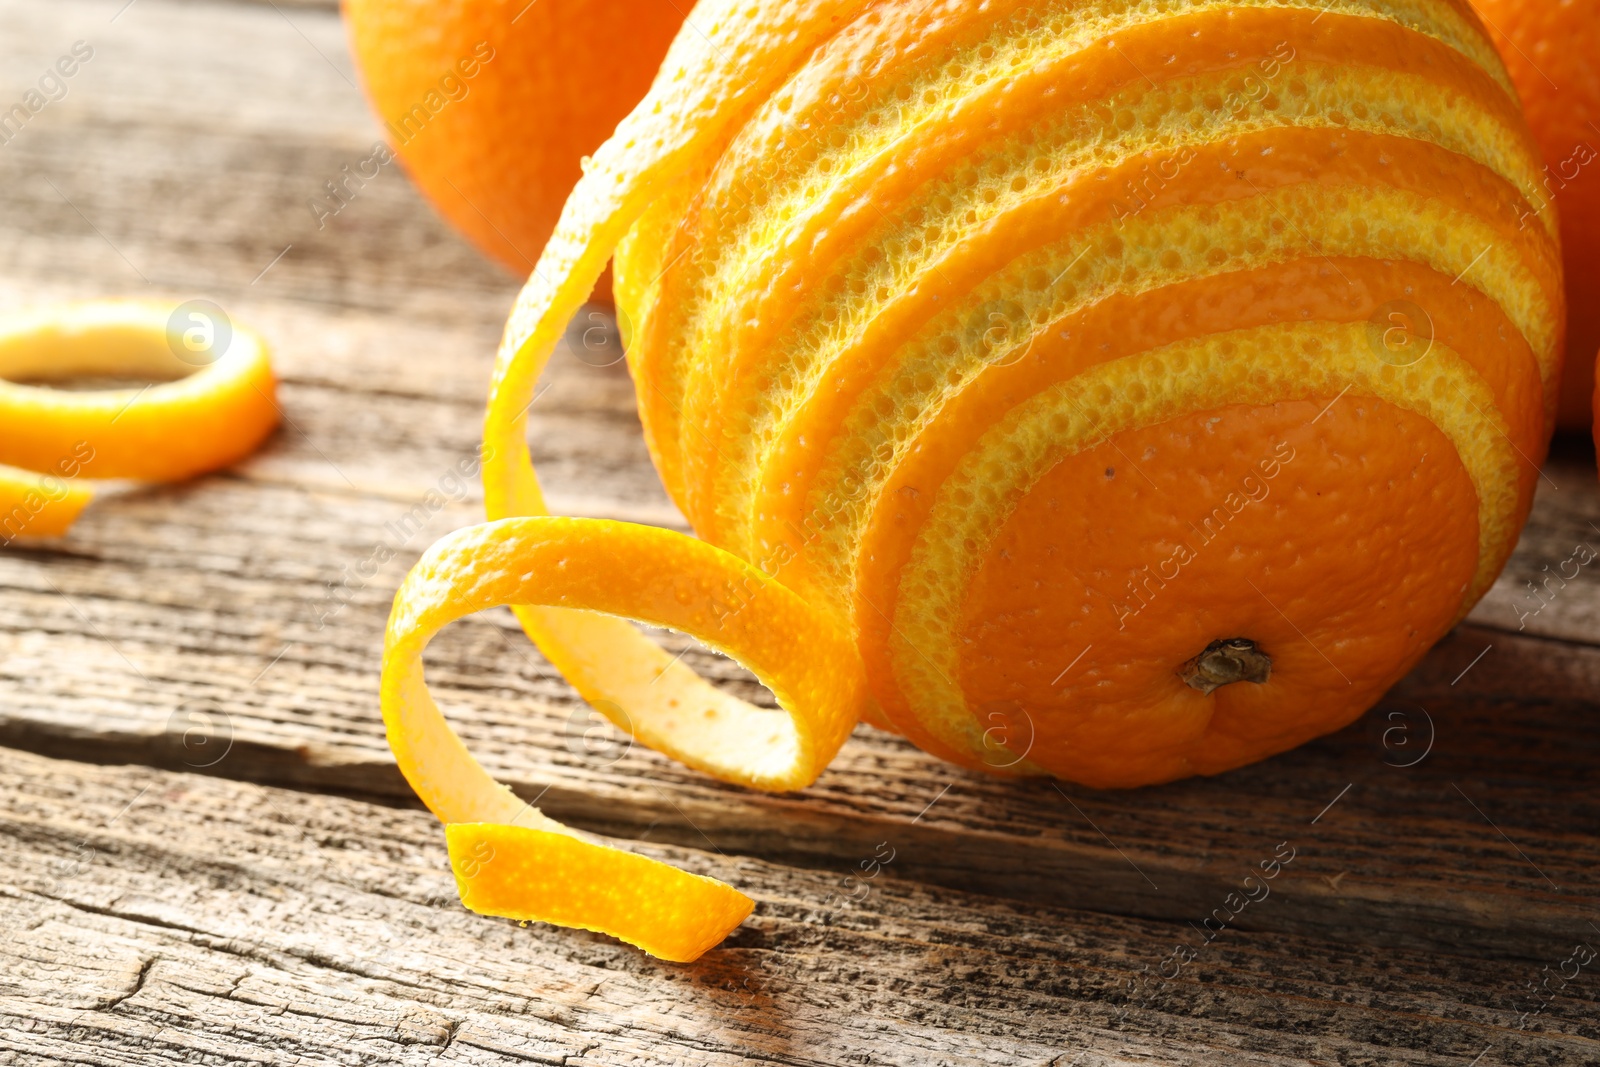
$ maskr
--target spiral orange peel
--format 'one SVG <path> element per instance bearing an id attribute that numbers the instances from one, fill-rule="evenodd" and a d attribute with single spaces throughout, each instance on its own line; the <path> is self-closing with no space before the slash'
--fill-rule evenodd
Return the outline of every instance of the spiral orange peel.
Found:
<path id="1" fill-rule="evenodd" d="M 0 320 L 0 484 L 0 536 L 56 536 L 67 532 L 94 494 L 79 478 L 177 481 L 233 464 L 252 452 L 280 421 L 266 342 L 253 332 L 233 325 L 228 349 L 214 358 L 180 359 L 167 337 L 173 305 L 143 300 L 110 300 L 51 306 L 11 313 Z M 158 379 L 144 388 L 74 391 L 17 383 L 17 379 L 55 382 L 84 376 Z"/>
<path id="2" fill-rule="evenodd" d="M 1222 772 L 1350 723 L 1472 607 L 1504 564 L 1527 512 L 1552 423 L 1564 316 L 1556 219 L 1532 210 L 1540 164 L 1504 67 L 1464 0 L 991 0 L 707 0 L 692 12 L 650 94 L 593 156 L 505 327 L 484 424 L 487 527 L 450 537 L 396 596 L 383 706 L 402 769 L 447 824 L 535 819 L 502 797 L 436 713 L 411 650 L 435 622 L 500 602 L 586 699 L 649 745 L 726 781 L 763 789 L 799 789 L 815 779 L 858 718 L 895 728 L 926 750 L 969 767 L 1121 787 Z M 612 253 L 645 436 L 667 489 L 705 543 L 635 525 L 549 518 L 525 437 L 537 379 Z M 676 932 L 665 910 L 617 912 L 610 877 L 661 890 L 667 876 L 589 866 L 563 884 L 547 840 L 499 837 L 537 888 L 479 890 L 451 827 L 452 857 L 463 896 L 481 911 L 609 930 L 648 949 Z M 765 713 L 721 694 L 626 623 L 631 617 L 684 631 L 752 667 L 790 717 L 794 732 L 762 730 Z M 998 709 L 1021 708 L 1028 736 L 991 725 Z M 710 925 L 695 925 L 692 946 L 715 943 Z M 471 792 L 459 810 L 428 798 Z"/>
<path id="3" fill-rule="evenodd" d="M 451 856 L 464 904 L 476 911 L 520 919 L 538 919 L 607 932 L 668 960 L 692 960 L 743 921 L 753 904 L 731 887 L 619 849 L 589 843 L 520 800 L 483 770 L 454 734 L 429 693 L 423 677 L 422 650 L 439 628 L 469 613 L 514 604 L 524 620 L 559 642 L 560 664 L 574 680 L 628 703 L 636 737 L 694 758 L 697 766 L 724 777 L 741 776 L 769 788 L 792 788 L 809 782 L 827 764 L 853 726 L 860 696 L 860 673 L 837 669 L 855 653 L 834 624 L 770 578 L 712 546 L 667 531 L 615 522 L 549 517 L 501 519 L 450 534 L 430 548 L 402 584 L 388 625 L 381 699 L 388 738 L 401 770 L 426 805 L 448 826 Z M 710 687 L 642 639 L 634 646 L 614 640 L 617 633 L 637 634 L 626 623 L 593 612 L 622 616 L 695 635 L 746 663 L 794 713 L 755 709 Z M 749 585 L 749 610 L 718 614 L 716 595 L 729 574 Z"/>

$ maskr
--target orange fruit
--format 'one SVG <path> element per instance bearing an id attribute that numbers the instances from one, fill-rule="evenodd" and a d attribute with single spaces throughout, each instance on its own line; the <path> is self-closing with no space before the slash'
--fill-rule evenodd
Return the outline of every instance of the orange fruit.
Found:
<path id="1" fill-rule="evenodd" d="M 499 821 L 481 772 L 439 719 L 420 677 L 420 645 L 445 619 L 503 603 L 588 700 L 648 744 L 727 780 L 767 789 L 801 788 L 817 776 L 857 715 L 899 731 L 927 750 L 972 768 L 1122 788 L 1229 770 L 1351 723 L 1487 591 L 1518 538 L 1553 424 L 1565 312 L 1555 217 L 1533 211 L 1543 172 L 1509 77 L 1471 10 L 1448 0 L 1330 0 L 1298 9 L 1267 0 L 992 0 L 705 0 L 677 40 L 651 93 L 596 153 L 506 326 L 485 423 L 487 524 L 440 542 L 395 599 L 383 689 L 389 732 L 418 791 L 457 798 L 446 821 Z M 541 370 L 611 254 L 646 439 L 664 482 L 702 540 L 626 524 L 548 517 L 526 442 L 526 410 Z M 783 712 L 752 709 L 713 689 L 616 616 L 678 628 L 743 661 L 774 691 Z M 614 910 L 598 910 L 614 933 L 645 942 Z"/>
<path id="2" fill-rule="evenodd" d="M 1593 58 L 1600 45 L 1600 5 L 1590 0 L 1472 0 L 1490 30 L 1519 93 L 1529 125 L 1541 149 L 1545 165 L 1532 207 L 1542 212 L 1552 200 L 1559 215 L 1568 302 L 1567 353 L 1557 424 L 1565 428 L 1586 429 L 1593 419 L 1596 356 L 1600 349 L 1600 304 L 1594 297 L 1600 290 L 1600 71 Z"/>
<path id="3" fill-rule="evenodd" d="M 597 148 L 646 91 L 684 17 L 676 4 L 659 0 L 343 0 L 352 48 L 372 105 L 413 180 L 442 215 L 481 250 L 520 276 L 529 273 L 581 173 L 581 160 Z"/>

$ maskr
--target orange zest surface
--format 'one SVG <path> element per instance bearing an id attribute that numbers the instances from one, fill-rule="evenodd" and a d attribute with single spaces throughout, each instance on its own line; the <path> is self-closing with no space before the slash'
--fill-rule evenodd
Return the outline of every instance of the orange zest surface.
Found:
<path id="1" fill-rule="evenodd" d="M 1479 599 L 1504 564 L 1526 515 L 1555 414 L 1565 314 L 1555 212 L 1533 212 L 1541 164 L 1506 72 L 1471 10 L 1456 0 L 1153 2 L 1139 0 L 708 1 L 695 9 L 650 94 L 590 161 L 505 328 L 485 422 L 487 527 L 462 536 L 397 598 L 390 647 L 410 647 L 421 587 L 444 590 L 440 618 L 511 602 L 528 633 L 589 701 L 655 748 L 728 781 L 771 790 L 809 784 L 860 716 L 968 767 L 1120 788 L 1230 770 L 1354 721 Z M 526 441 L 526 417 L 540 373 L 611 255 L 646 440 L 667 488 L 703 541 L 627 524 L 549 519 Z M 794 735 L 753 728 L 771 713 L 733 705 L 621 619 L 680 628 L 741 660 L 769 685 L 795 724 Z M 502 881 L 488 910 L 584 926 L 541 872 L 526 901 Z M 411 681 L 384 685 L 390 725 L 431 708 L 414 663 L 388 668 Z M 457 770 L 429 787 L 449 792 L 475 780 L 447 727 Z M 615 887 L 574 877 L 572 901 Z M 671 677 L 671 703 L 637 680 Z M 671 922 L 651 912 L 651 937 L 667 937 Z M 801 683 L 825 668 L 830 694 Z"/>
<path id="2" fill-rule="evenodd" d="M 233 464 L 252 452 L 280 421 L 266 343 L 252 332 L 233 326 L 226 352 L 178 357 L 168 335 L 173 305 L 147 301 L 97 301 L 11 313 L 0 320 L 0 478 L 0 538 L 61 535 L 73 524 L 94 493 L 80 478 L 177 481 Z M 72 391 L 19 382 L 60 382 L 82 377 L 149 378 L 157 382 L 142 388 Z"/>
<path id="3" fill-rule="evenodd" d="M 1600 8 L 1591 2 L 1567 0 L 1471 0 L 1499 49 L 1522 101 L 1528 124 L 1542 150 L 1544 163 L 1530 207 L 1541 216 L 1558 208 L 1569 315 L 1567 353 L 1557 425 L 1582 430 L 1593 422 L 1597 355 L 1600 351 L 1600 302 L 1593 298 L 1600 285 L 1600 105 L 1600 70 L 1592 58 L 1600 48 Z"/>
<path id="4" fill-rule="evenodd" d="M 597 149 L 646 92 L 689 5 L 661 0 L 564 0 L 536 3 L 525 0 L 342 0 L 345 21 L 366 90 L 393 146 L 412 178 L 440 213 L 478 247 L 520 276 L 527 274 L 555 225 L 565 199 L 581 176 L 580 160 Z M 337 212 L 341 197 L 355 196 L 383 162 L 380 158 L 335 181 L 335 195 L 318 204 L 322 211 Z"/>

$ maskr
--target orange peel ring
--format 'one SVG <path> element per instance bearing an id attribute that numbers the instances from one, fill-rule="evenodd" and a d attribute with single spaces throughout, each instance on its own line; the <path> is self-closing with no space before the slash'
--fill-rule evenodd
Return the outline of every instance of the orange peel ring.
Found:
<path id="1" fill-rule="evenodd" d="M 78 478 L 178 481 L 232 464 L 252 452 L 280 421 L 267 346 L 259 336 L 232 323 L 226 350 L 210 360 L 180 358 L 169 338 L 174 305 L 146 300 L 108 300 L 49 306 L 9 314 L 0 321 L 0 496 L 0 544 L 21 536 L 57 536 L 67 531 L 94 495 Z M 16 379 L 52 381 L 88 376 L 166 379 L 140 389 L 70 391 L 16 383 Z"/>
<path id="2" fill-rule="evenodd" d="M 443 822 L 463 902 L 479 912 L 604 930 L 669 959 L 691 959 L 740 922 L 751 904 L 728 887 L 577 837 L 497 787 L 445 725 L 421 678 L 420 648 L 440 624 L 503 603 L 583 697 L 650 746 L 729 782 L 765 789 L 799 789 L 815 779 L 860 717 L 891 724 L 927 751 L 977 767 L 991 737 L 968 702 L 955 618 L 1006 517 L 1053 471 L 1107 485 L 1087 458 L 1096 443 L 1235 405 L 1311 423 L 1348 392 L 1457 458 L 1436 475 L 1455 501 L 1476 501 L 1431 569 L 1420 623 L 1376 641 L 1360 684 L 1294 643 L 1287 614 L 1230 593 L 1203 634 L 1168 625 L 1148 652 L 1095 680 L 1140 713 L 1073 716 L 1066 690 L 1050 697 L 1055 735 L 991 769 L 1017 775 L 1077 771 L 1089 783 L 1133 785 L 1238 766 L 1349 722 L 1482 595 L 1508 554 L 1529 502 L 1559 368 L 1561 301 L 1553 218 L 1523 226 L 1540 164 L 1493 46 L 1458 0 L 1203 4 L 1161 10 L 1106 0 L 893 0 L 701 0 L 647 97 L 594 155 L 506 323 L 483 431 L 487 525 L 453 535 L 429 552 L 398 592 L 386 640 L 382 713 L 403 773 Z M 527 445 L 526 415 L 539 375 L 615 251 L 618 307 L 638 317 L 643 342 L 628 353 L 647 437 L 668 490 L 708 541 L 621 523 L 549 518 Z M 1286 727 L 1248 694 L 1228 705 L 1238 734 L 1208 728 L 1216 701 L 1172 670 L 1240 621 L 1282 640 L 1271 693 L 1329 693 L 1308 726 Z M 743 661 L 776 693 L 792 724 L 777 732 L 636 632 L 627 617 L 679 629 Z M 1425 287 L 1441 318 L 1426 363 L 1397 364 L 1372 345 L 1383 296 Z M 1189 731 L 1130 770 L 1088 764 L 1122 722 L 1166 721 Z M 1344 563 L 1311 569 L 1326 619 L 1343 613 Z M 1054 695 L 1053 665 L 1019 654 L 1017 677 Z M 1366 433 L 1342 408 L 1328 417 L 1359 455 Z M 1192 535 L 1152 521 L 1144 528 L 1163 543 Z M 1373 529 L 1410 522 L 1390 500 Z M 1001 599 L 1015 617 L 1046 610 L 1035 601 Z M 1486 243 L 1507 250 L 1489 266 L 1472 259 Z M 1256 107 L 1265 78 L 1282 92 Z M 1133 692 L 1149 676 L 1161 699 Z M 1052 634 L 1009 629 L 1040 645 Z"/>

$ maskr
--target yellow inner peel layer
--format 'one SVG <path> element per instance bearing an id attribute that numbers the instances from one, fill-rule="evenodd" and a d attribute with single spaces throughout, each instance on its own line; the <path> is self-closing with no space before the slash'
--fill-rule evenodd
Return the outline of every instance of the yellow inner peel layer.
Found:
<path id="1" fill-rule="evenodd" d="M 681 419 L 659 431 L 670 442 L 659 454 L 668 487 L 697 521 L 708 522 L 719 536 L 738 538 L 737 528 L 723 528 L 677 477 L 683 454 L 698 452 L 705 413 L 729 406 L 741 422 L 714 441 L 720 469 L 728 479 L 748 470 L 772 431 L 762 420 L 780 422 L 807 391 L 892 296 L 925 283 L 939 251 L 958 245 L 985 221 L 1049 191 L 1067 173 L 1158 148 L 1220 140 L 1258 127 L 1324 125 L 1435 141 L 1500 173 L 1526 196 L 1539 190 L 1539 166 L 1513 131 L 1473 108 L 1456 92 L 1388 71 L 1287 63 L 1265 103 L 1219 119 L 1216 101 L 1235 97 L 1250 71 L 1149 85 L 1142 80 L 1112 100 L 1063 102 L 1062 113 L 928 188 L 896 215 L 899 226 L 862 243 L 862 257 L 845 272 L 844 293 L 814 283 L 818 301 L 778 357 L 773 390 L 780 397 L 723 395 L 718 367 L 729 338 L 721 333 L 759 264 L 784 257 L 787 242 L 858 193 L 879 161 L 901 153 L 1008 86 L 1008 81 L 1071 58 L 1127 29 L 1177 14 L 1190 18 L 1236 9 L 1274 10 L 1290 6 L 1271 3 L 1173 5 L 1116 3 L 1029 6 L 954 59 L 900 70 L 858 69 L 877 56 L 863 56 L 842 93 L 797 78 L 762 109 L 728 148 L 704 208 L 721 223 L 723 239 L 707 244 L 697 235 L 689 260 L 671 268 L 697 280 L 674 296 L 679 326 L 648 359 L 661 362 L 649 376 Z M 1386 19 L 1418 30 L 1484 62 L 1504 89 L 1504 76 L 1456 11 L 1438 5 L 1335 4 L 1327 13 Z M 718 513 L 737 523 L 743 495 L 736 486 L 712 495 Z M 823 96 L 803 110 L 795 99 L 809 92 Z M 820 113 L 827 128 L 808 125 Z"/>
<path id="2" fill-rule="evenodd" d="M 838 440 L 838 451 L 824 460 L 811 500 L 816 513 L 806 527 L 820 531 L 816 570 L 838 597 L 853 592 L 854 544 L 883 485 L 949 397 L 958 394 L 989 365 L 1006 362 L 1007 351 L 964 343 L 972 310 L 1005 300 L 1020 321 L 1043 326 L 1115 292 L 1152 292 L 1179 280 L 1231 272 L 1313 256 L 1411 259 L 1452 278 L 1471 269 L 1471 282 L 1504 309 L 1534 346 L 1542 381 L 1553 384 L 1559 354 L 1549 297 L 1509 251 L 1498 245 L 1496 231 L 1474 216 L 1445 211 L 1435 202 L 1392 190 L 1295 186 L 1250 199 L 1212 206 L 1151 211 L 1073 235 L 1058 246 L 1022 257 L 978 288 L 959 308 L 940 316 L 900 350 L 877 384 L 864 394 Z M 1024 349 L 1034 334 L 1018 330 L 1007 346 Z M 1307 226 L 1318 234 L 1312 246 Z"/>

